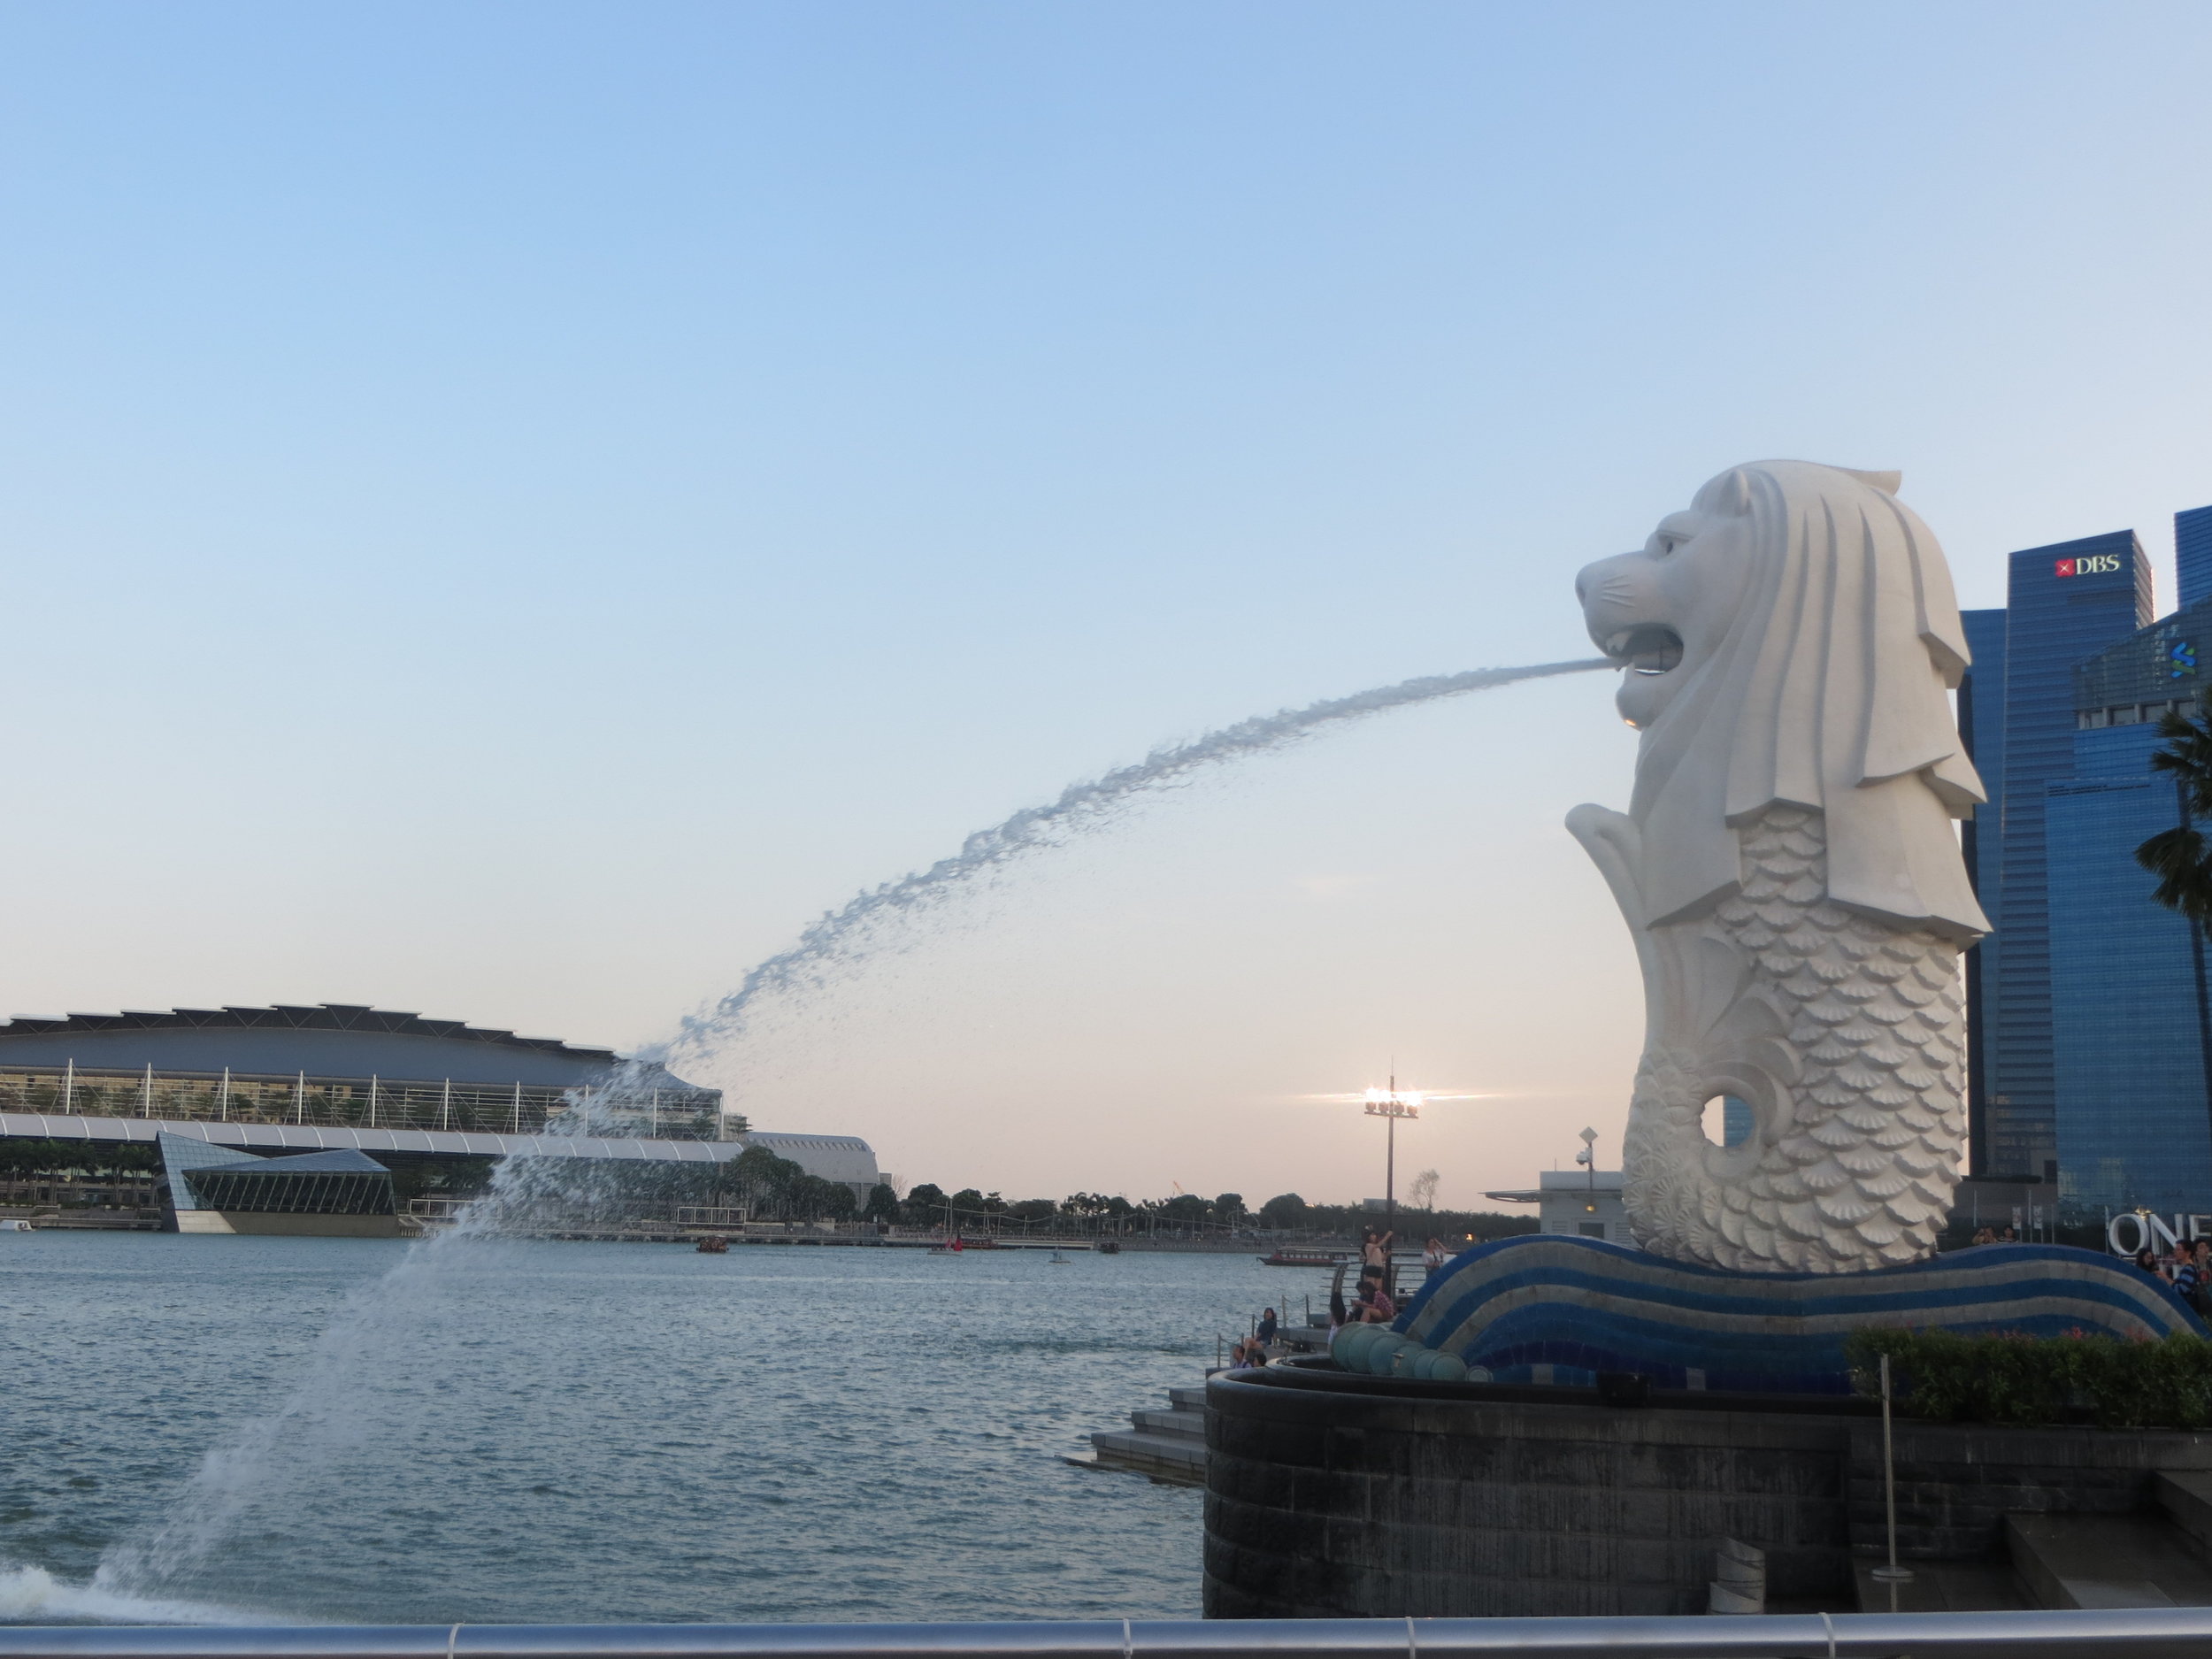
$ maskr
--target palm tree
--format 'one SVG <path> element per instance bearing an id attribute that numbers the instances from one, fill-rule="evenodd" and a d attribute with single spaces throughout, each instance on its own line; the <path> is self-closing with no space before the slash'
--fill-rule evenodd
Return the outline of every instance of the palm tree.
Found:
<path id="1" fill-rule="evenodd" d="M 2159 729 L 2168 746 L 2151 756 L 2152 767 L 2175 776 L 2181 822 L 2176 826 L 2151 836 L 2136 849 L 2137 861 L 2159 879 L 2154 898 L 2190 920 L 2200 933 L 2212 926 L 2212 852 L 2194 819 L 2212 816 L 2212 724 L 2170 712 L 2163 717 Z"/>
<path id="2" fill-rule="evenodd" d="M 2212 853 L 2195 820 L 2212 814 L 2212 722 L 2169 712 L 2161 720 L 2160 732 L 2167 745 L 2151 757 L 2152 768 L 2174 775 L 2179 824 L 2147 839 L 2136 849 L 2137 862 L 2160 879 L 2154 897 L 2185 918 L 2189 926 L 2200 1053 L 2208 1110 L 2212 1110 L 2212 976 L 2208 975 L 2206 938 L 2212 926 Z"/>

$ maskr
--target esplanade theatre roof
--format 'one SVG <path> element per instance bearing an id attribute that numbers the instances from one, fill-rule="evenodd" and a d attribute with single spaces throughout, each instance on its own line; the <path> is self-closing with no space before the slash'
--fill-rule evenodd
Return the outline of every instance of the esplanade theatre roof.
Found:
<path id="1" fill-rule="evenodd" d="M 452 1079 L 454 1083 L 565 1087 L 595 1079 L 618 1062 L 615 1051 L 359 1005 L 322 1004 L 68 1015 L 62 1018 L 19 1017 L 0 1025 L 0 1066 L 58 1066 L 70 1063 L 87 1070 L 235 1072 Z"/>

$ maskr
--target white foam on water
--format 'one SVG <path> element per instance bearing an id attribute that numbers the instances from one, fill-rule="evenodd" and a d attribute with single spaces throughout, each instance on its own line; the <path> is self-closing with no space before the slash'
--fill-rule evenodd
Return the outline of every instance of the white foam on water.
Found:
<path id="1" fill-rule="evenodd" d="M 58 1578 L 41 1568 L 0 1566 L 0 1624 L 36 1624 L 59 1622 L 112 1624 L 166 1624 L 231 1625 L 277 1623 L 272 1616 L 213 1604 L 138 1595 L 99 1583 L 74 1584 Z M 300 1622 L 288 1617 L 284 1623 Z"/>

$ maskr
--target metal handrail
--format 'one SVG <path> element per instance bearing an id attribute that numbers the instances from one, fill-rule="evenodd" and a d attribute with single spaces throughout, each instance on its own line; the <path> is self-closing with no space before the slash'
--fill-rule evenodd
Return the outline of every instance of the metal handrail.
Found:
<path id="1" fill-rule="evenodd" d="M 2116 1609 L 1736 1617 L 1023 1622 L 961 1624 L 327 1626 L 0 1626 L 0 1659 L 1889 1659 L 1902 1654 L 1962 1659 L 2104 1659 L 2202 1655 L 2212 1648 L 2212 1608 L 2162 1607 Z"/>

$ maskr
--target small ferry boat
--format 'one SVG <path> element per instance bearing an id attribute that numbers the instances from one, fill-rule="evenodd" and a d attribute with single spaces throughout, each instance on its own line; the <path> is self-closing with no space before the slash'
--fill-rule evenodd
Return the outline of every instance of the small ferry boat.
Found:
<path id="1" fill-rule="evenodd" d="M 1268 1256 L 1257 1258 L 1264 1265 L 1292 1267 L 1333 1267 L 1353 1257 L 1351 1252 L 1309 1247 L 1279 1247 Z"/>
<path id="2" fill-rule="evenodd" d="M 700 1237 L 697 1240 L 695 1248 L 698 1253 L 708 1254 L 726 1254 L 730 1245 L 726 1236 L 710 1234 Z"/>

